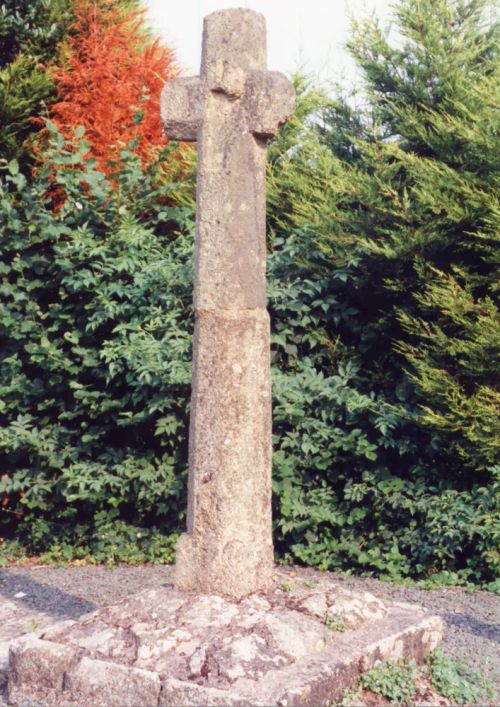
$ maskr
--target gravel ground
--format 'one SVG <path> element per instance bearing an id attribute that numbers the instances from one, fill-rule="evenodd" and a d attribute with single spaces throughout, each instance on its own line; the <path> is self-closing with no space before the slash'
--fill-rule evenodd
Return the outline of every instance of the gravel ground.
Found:
<path id="1" fill-rule="evenodd" d="M 47 622 L 77 617 L 102 605 L 111 603 L 134 592 L 172 582 L 172 566 L 122 566 L 111 568 L 90 566 L 61 568 L 49 567 L 14 567 L 0 570 L 0 599 L 15 603 L 26 617 L 41 611 Z M 446 624 L 443 646 L 446 653 L 461 661 L 472 669 L 480 668 L 495 688 L 497 694 L 492 704 L 500 704 L 500 597 L 485 591 L 470 591 L 459 588 L 449 588 L 430 590 L 394 585 L 367 578 L 342 578 L 332 573 L 333 577 L 349 588 L 369 591 L 382 598 L 419 603 L 444 619 Z M 309 568 L 289 568 L 290 582 L 305 578 L 313 579 L 316 571 Z M 15 636 L 3 636 L 5 640 Z M 25 632 L 25 627 L 17 633 Z"/>

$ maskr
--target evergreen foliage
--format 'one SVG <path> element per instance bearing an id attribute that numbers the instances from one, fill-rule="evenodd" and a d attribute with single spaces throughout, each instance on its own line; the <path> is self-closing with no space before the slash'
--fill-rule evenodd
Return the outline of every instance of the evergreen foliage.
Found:
<path id="1" fill-rule="evenodd" d="M 66 33 L 71 20 L 70 0 L 3 0 L 0 6 L 0 154 L 3 159 L 10 160 L 15 158 L 23 162 L 31 158 L 31 148 L 26 143 L 33 131 L 38 129 L 30 119 L 44 111 L 45 104 L 50 101 L 54 93 L 54 85 L 45 68 L 47 63 L 55 56 L 58 45 Z"/>
<path id="2" fill-rule="evenodd" d="M 351 48 L 364 71 L 369 105 L 356 116 L 344 101 L 323 102 L 322 121 L 297 119 L 283 131 L 275 145 L 269 187 L 275 250 L 271 259 L 277 290 L 271 297 L 275 330 L 280 337 L 281 374 L 275 387 L 277 524 L 281 546 L 293 557 L 324 567 L 351 567 L 395 576 L 430 575 L 492 580 L 498 570 L 498 374 L 499 324 L 496 300 L 498 226 L 497 45 L 486 2 L 401 1 L 397 11 L 398 49 L 394 48 L 374 21 L 359 23 Z M 314 97 L 306 92 L 300 103 L 307 106 Z"/>
<path id="3" fill-rule="evenodd" d="M 413 295 L 394 310 L 403 329 L 397 349 L 405 355 L 423 412 L 418 421 L 438 433 L 451 452 L 451 460 L 466 473 L 488 469 L 498 458 L 500 443 L 498 376 L 500 329 L 496 304 L 498 266 L 499 180 L 498 99 L 499 95 L 498 26 L 489 23 L 491 6 L 481 0 L 454 3 L 442 0 L 438 2 L 401 3 L 396 15 L 407 41 L 400 50 L 393 50 L 375 25 L 360 24 L 352 50 L 366 74 L 379 131 L 367 155 L 375 168 L 383 199 L 366 198 L 364 206 L 374 209 L 377 219 L 384 218 L 384 226 L 371 222 L 365 243 L 373 258 L 395 269 L 387 275 L 386 290 L 404 298 Z"/>
<path id="4" fill-rule="evenodd" d="M 69 20 L 69 5 L 68 0 L 52 0 L 48 2 L 44 0 L 3 0 L 0 9 L 0 64 L 2 68 L 14 61 L 19 54 L 26 54 L 41 61 L 47 61 L 52 58 L 56 47 L 63 37 Z"/>
<path id="5" fill-rule="evenodd" d="M 162 525 L 171 531 L 179 526 L 179 510 L 184 508 L 185 428 L 190 377 L 191 209 L 172 205 L 176 184 L 158 181 L 159 164 L 144 171 L 139 157 L 127 151 L 121 152 L 122 167 L 112 176 L 116 183 L 113 188 L 93 160 L 81 161 L 89 145 L 82 141 L 76 153 L 49 123 L 52 139 L 45 158 L 56 167 L 56 184 L 50 166 L 39 170 L 31 183 L 19 172 L 17 163 L 11 162 L 1 184 L 1 345 L 0 376 L 1 417 L 0 448 L 2 473 L 0 491 L 3 495 L 3 520 L 37 552 L 59 539 L 85 544 L 96 529 L 117 520 L 138 525 Z M 50 191 L 61 187 L 67 198 L 58 213 L 51 208 Z"/>

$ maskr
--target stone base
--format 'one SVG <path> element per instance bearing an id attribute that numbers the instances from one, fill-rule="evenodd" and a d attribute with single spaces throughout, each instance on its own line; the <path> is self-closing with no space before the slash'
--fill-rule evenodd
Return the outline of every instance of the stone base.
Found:
<path id="1" fill-rule="evenodd" d="M 276 572 L 274 589 L 236 601 L 219 596 L 179 592 L 168 586 L 140 593 L 74 621 L 65 621 L 11 643 L 8 688 L 10 702 L 15 705 L 133 707 L 160 707 L 183 705 L 325 705 L 340 699 L 344 690 L 355 686 L 360 673 L 369 669 L 376 661 L 412 657 L 419 661 L 441 641 L 442 621 L 418 606 L 403 603 L 387 605 L 369 593 L 354 593 L 327 579 L 291 582 L 285 574 Z"/>

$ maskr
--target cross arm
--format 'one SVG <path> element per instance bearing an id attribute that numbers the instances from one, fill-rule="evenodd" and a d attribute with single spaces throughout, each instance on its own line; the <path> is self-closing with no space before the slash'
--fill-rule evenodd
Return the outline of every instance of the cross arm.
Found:
<path id="1" fill-rule="evenodd" d="M 199 77 L 182 77 L 167 82 L 162 91 L 160 104 L 161 118 L 166 136 L 170 139 L 191 142 L 196 141 L 198 130 L 201 124 L 202 109 L 201 90 L 201 85 Z"/>
<path id="2" fill-rule="evenodd" d="M 285 75 L 277 71 L 252 71 L 247 80 L 245 89 L 247 104 L 248 128 L 255 136 L 264 139 L 269 139 L 276 135 L 279 129 L 291 115 L 295 108 L 295 91 L 292 83 Z"/>

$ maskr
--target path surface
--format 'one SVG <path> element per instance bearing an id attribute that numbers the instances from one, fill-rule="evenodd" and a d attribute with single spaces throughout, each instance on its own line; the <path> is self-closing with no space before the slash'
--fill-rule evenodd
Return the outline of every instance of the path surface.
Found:
<path id="1" fill-rule="evenodd" d="M 74 618 L 136 592 L 172 582 L 172 566 L 121 566 L 113 568 L 90 566 L 59 568 L 47 567 L 9 568 L 0 570 L 0 661 L 5 657 L 9 640 L 59 620 Z M 367 578 L 341 578 L 331 574 L 348 588 L 367 590 L 382 598 L 419 603 L 442 617 L 447 622 L 443 645 L 446 652 L 472 668 L 480 668 L 495 686 L 497 695 L 492 704 L 500 704 L 500 597 L 484 591 L 472 592 L 458 588 L 427 590 L 391 585 Z M 305 579 L 313 580 L 317 572 L 312 569 L 295 568 L 288 570 L 291 583 Z"/>

